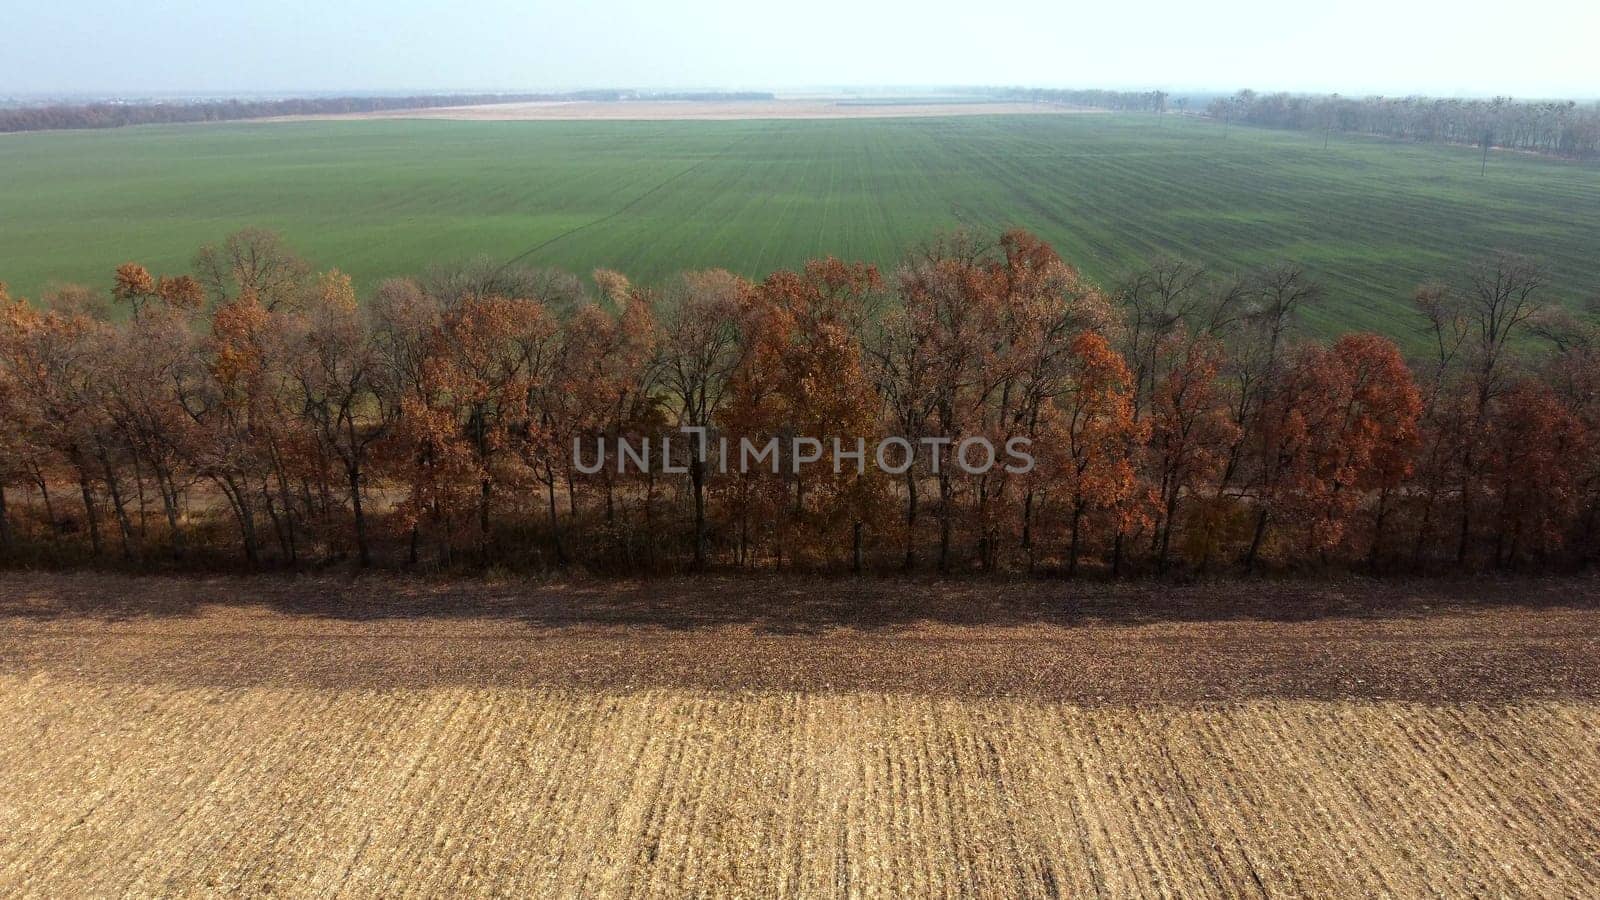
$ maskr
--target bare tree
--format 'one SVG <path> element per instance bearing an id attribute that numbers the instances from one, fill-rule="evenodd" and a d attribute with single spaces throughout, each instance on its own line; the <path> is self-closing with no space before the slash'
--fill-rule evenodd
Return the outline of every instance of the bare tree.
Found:
<path id="1" fill-rule="evenodd" d="M 276 232 L 252 227 L 229 234 L 220 245 L 210 244 L 201 248 L 193 262 L 200 283 L 206 288 L 214 303 L 221 304 L 246 294 L 251 295 L 269 312 L 292 307 L 301 299 L 311 274 L 311 267 L 288 247 Z"/>
<path id="2" fill-rule="evenodd" d="M 542 269 L 519 265 L 498 263 L 487 257 L 479 257 L 462 263 L 431 266 L 420 278 L 420 288 L 447 307 L 454 307 L 467 300 L 480 300 L 492 297 L 513 297 L 537 301 L 554 314 L 563 315 L 572 311 L 587 299 L 581 281 L 569 273 L 553 269 Z"/>
<path id="3" fill-rule="evenodd" d="M 661 385 L 665 390 L 680 427 L 711 428 L 721 407 L 728 380 L 740 361 L 741 350 L 737 320 L 742 282 L 738 277 L 721 270 L 685 274 L 668 289 L 659 348 Z M 706 565 L 705 464 L 697 444 L 688 464 L 694 507 L 693 567 L 698 571 Z"/>

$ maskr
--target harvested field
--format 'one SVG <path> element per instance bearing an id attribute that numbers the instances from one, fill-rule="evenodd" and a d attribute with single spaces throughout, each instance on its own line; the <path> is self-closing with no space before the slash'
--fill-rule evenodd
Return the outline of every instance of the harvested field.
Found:
<path id="1" fill-rule="evenodd" d="M 7 574 L 0 590 L 0 892 L 44 896 L 130 894 L 449 895 L 1170 895 L 1591 895 L 1600 890 L 1600 685 L 1600 584 L 1578 581 L 1139 587 L 788 581 L 546 585 L 317 578 L 199 580 Z"/>

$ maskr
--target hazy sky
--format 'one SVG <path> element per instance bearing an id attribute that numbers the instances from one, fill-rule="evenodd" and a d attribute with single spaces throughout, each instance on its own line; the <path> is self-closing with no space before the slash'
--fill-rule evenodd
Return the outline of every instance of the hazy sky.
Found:
<path id="1" fill-rule="evenodd" d="M 1016 0 L 984 2 L 684 0 L 680 2 L 475 0 L 450 3 L 419 0 L 187 0 L 35 2 L 0 0 L 6 50 L 0 57 L 0 94 L 485 89 L 556 89 L 594 87 L 781 89 L 825 85 L 1008 85 L 1196 88 L 1540 96 L 1600 97 L 1600 3 L 1595 0 L 1523 0 L 1516 2 L 1385 0 L 1192 0 Z"/>

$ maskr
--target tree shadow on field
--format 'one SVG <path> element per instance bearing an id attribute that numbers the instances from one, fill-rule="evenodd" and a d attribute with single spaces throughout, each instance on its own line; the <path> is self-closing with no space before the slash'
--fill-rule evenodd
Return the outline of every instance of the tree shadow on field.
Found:
<path id="1" fill-rule="evenodd" d="M 255 609 L 292 617 L 357 622 L 418 620 L 501 621 L 537 629 L 612 629 L 682 631 L 736 626 L 767 634 L 816 634 L 841 629 L 871 633 L 931 625 L 1009 627 L 1135 626 L 1148 624 L 1235 621 L 1302 622 L 1330 619 L 1404 619 L 1482 608 L 1600 609 L 1600 579 L 1590 576 L 1524 578 L 1224 580 L 1187 583 L 1038 580 L 877 578 L 854 579 L 793 576 L 716 576 L 629 580 L 577 579 L 562 581 L 457 577 L 450 579 L 388 575 L 273 575 L 210 577 L 139 576 L 77 572 L 0 574 L 0 620 L 124 620 L 197 617 L 208 608 Z"/>

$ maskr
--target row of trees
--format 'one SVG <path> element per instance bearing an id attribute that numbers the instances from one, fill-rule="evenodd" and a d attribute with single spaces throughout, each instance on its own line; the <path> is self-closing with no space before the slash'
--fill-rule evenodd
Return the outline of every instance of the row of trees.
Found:
<path id="1" fill-rule="evenodd" d="M 1170 93 L 1162 90 L 1138 91 L 1122 91 L 1098 89 L 1055 89 L 1015 87 L 985 90 L 985 95 L 1002 99 L 1041 103 L 1050 103 L 1117 111 L 1164 113 L 1168 108 Z M 1179 107 L 1186 103 L 1185 98 L 1179 98 Z"/>
<path id="2" fill-rule="evenodd" d="M 1261 94 L 1247 90 L 1213 100 L 1207 112 L 1216 119 L 1280 128 L 1375 135 L 1410 141 L 1496 147 L 1585 159 L 1600 156 L 1600 103 L 1581 105 L 1573 101 L 1517 101 L 1503 96 L 1487 100 L 1416 97 L 1367 97 L 1315 96 L 1280 93 Z"/>
<path id="3" fill-rule="evenodd" d="M 0 133 L 43 130 L 111 128 L 132 125 L 208 122 L 287 116 L 340 114 L 501 103 L 547 101 L 619 101 L 645 98 L 659 100 L 772 100 L 773 94 L 765 92 L 702 92 L 644 93 L 628 90 L 591 90 L 559 93 L 469 94 L 434 94 L 414 96 L 362 96 L 243 100 L 239 99 L 156 102 L 101 102 L 86 104 L 45 104 L 0 108 Z"/>
<path id="4" fill-rule="evenodd" d="M 1427 352 L 1409 363 L 1389 339 L 1356 333 L 1326 344 L 1304 338 L 1294 322 L 1322 293 L 1293 265 L 1225 279 L 1187 262 L 1158 262 L 1105 293 L 1030 234 L 1010 231 L 991 246 L 959 235 L 918 250 L 887 280 L 874 267 L 828 259 L 752 282 L 720 270 L 685 274 L 655 289 L 597 270 L 593 295 L 573 276 L 479 263 L 383 282 L 364 306 L 340 272 L 315 273 L 270 233 L 246 230 L 199 252 L 193 273 L 156 277 L 132 262 L 117 269 L 109 298 L 125 312 L 108 316 L 104 295 L 81 288 L 57 289 L 35 306 L 6 296 L 0 313 L 0 549 L 18 559 L 120 558 L 152 564 L 290 564 L 345 557 L 363 564 L 583 566 L 608 572 L 716 567 L 1096 571 L 1330 566 L 1396 568 L 1589 564 L 1600 549 L 1600 336 L 1591 323 L 1564 318 L 1543 305 L 1544 277 L 1527 260 L 1501 255 L 1416 295 Z M 1023 439 L 1037 465 L 966 470 L 951 459 L 977 436 L 1001 448 Z M 708 428 L 708 445 L 776 447 L 758 466 L 723 466 L 683 429 Z M 803 439 L 865 446 L 864 464 L 828 465 L 802 449 Z M 918 450 L 909 468 L 873 466 L 873 448 L 893 437 Z M 618 442 L 651 449 L 649 465 L 619 465 Z M 602 441 L 614 456 L 593 466 Z"/>

